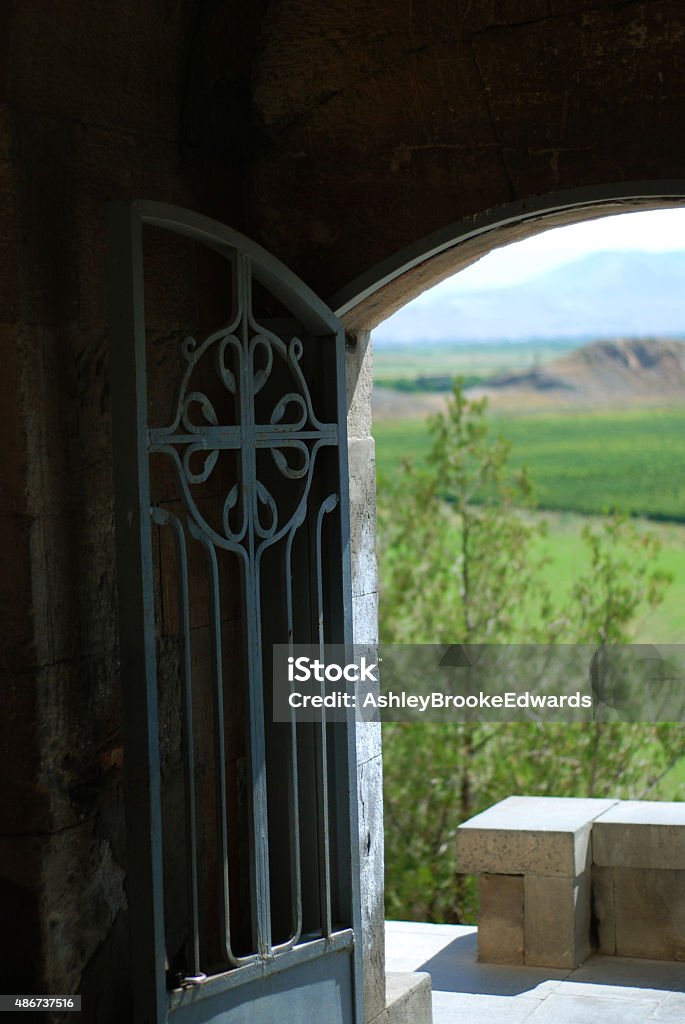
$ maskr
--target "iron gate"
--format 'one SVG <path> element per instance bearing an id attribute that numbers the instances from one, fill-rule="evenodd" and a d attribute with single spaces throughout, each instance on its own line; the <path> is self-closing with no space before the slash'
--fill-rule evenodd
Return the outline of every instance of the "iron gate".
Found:
<path id="1" fill-rule="evenodd" d="M 349 643 L 351 622 L 343 338 L 339 321 L 295 276 L 256 244 L 216 222 L 185 210 L 150 202 L 131 202 L 109 207 L 111 371 L 128 851 L 128 898 L 132 927 L 132 966 L 136 1021 L 301 1021 L 316 1001 L 321 1020 L 362 1022 L 355 768 L 353 723 L 274 724 L 270 712 L 273 643 Z"/>

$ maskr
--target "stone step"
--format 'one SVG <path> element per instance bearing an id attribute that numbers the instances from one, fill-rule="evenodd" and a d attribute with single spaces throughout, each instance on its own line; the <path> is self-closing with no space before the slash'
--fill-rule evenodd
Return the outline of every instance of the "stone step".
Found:
<path id="1" fill-rule="evenodd" d="M 594 820 L 613 806 L 613 800 L 512 796 L 461 825 L 457 833 L 457 868 L 461 873 L 478 873 L 481 908 L 478 938 L 480 962 L 571 968 L 583 962 L 591 950 L 591 874 L 592 852 L 591 831 Z"/>
<path id="2" fill-rule="evenodd" d="M 549 877 L 576 877 L 589 866 L 590 833 L 593 821 L 616 804 L 615 800 L 511 796 L 459 826 L 457 833 L 457 868 L 460 873 L 525 874 L 533 873 Z"/>
<path id="3" fill-rule="evenodd" d="M 685 870 L 685 802 L 621 801 L 602 814 L 593 824 L 593 860 L 595 864 L 606 867 Z"/>
<path id="4" fill-rule="evenodd" d="M 622 801 L 601 816 L 593 825 L 593 889 L 599 951 L 604 954 L 679 961 L 685 960 L 685 804 L 676 802 Z"/>
<path id="5" fill-rule="evenodd" d="M 432 1002 L 431 979 L 429 973 L 415 972 L 387 972 L 386 977 L 386 1004 L 383 1011 L 371 1019 L 367 1024 L 432 1024 Z"/>

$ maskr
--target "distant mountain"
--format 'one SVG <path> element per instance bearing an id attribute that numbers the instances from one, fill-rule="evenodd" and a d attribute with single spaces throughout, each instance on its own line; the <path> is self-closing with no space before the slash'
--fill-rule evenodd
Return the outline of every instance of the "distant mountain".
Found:
<path id="1" fill-rule="evenodd" d="M 616 251 L 595 253 L 511 287 L 463 292 L 447 298 L 426 296 L 420 304 L 409 304 L 377 328 L 374 337 L 377 344 L 420 342 L 491 341 L 566 338 L 600 338 L 652 336 L 685 337 L 685 254 L 685 250 L 655 254 L 635 251 Z"/>
<path id="2" fill-rule="evenodd" d="M 486 396 L 495 407 L 524 407 L 528 409 L 557 406 L 589 406 L 662 405 L 682 404 L 685 397 L 685 342 L 666 339 L 646 338 L 598 340 L 531 369 L 494 376 L 469 393 L 473 396 Z"/>

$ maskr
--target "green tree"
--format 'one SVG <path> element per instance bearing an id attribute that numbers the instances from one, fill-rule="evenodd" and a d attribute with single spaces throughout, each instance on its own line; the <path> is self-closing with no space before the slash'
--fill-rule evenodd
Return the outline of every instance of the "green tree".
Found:
<path id="1" fill-rule="evenodd" d="M 432 447 L 424 470 L 406 462 L 394 485 L 379 487 L 380 636 L 385 643 L 622 643 L 630 640 L 632 623 L 639 608 L 659 604 L 669 577 L 655 568 L 658 540 L 617 515 L 583 531 L 589 563 L 563 602 L 555 602 L 542 577 L 545 557 L 533 555 L 534 540 L 546 531 L 543 519 L 532 515 L 533 489 L 527 474 L 510 470 L 508 442 L 492 436 L 483 402 L 469 402 L 457 381 L 445 414 L 431 420 Z M 444 921 L 473 920 L 478 911 L 473 879 L 455 878 L 455 835 L 458 824 L 511 793 L 566 796 L 645 795 L 685 752 L 685 742 L 681 726 L 602 723 L 567 725 L 448 723 L 444 724 L 391 723 L 384 726 L 386 849 L 386 911 L 390 917 Z"/>

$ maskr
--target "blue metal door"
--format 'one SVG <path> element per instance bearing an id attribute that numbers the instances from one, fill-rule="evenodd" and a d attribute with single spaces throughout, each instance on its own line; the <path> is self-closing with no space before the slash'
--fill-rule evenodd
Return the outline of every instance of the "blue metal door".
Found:
<path id="1" fill-rule="evenodd" d="M 300 1021 L 312 1015 L 331 1023 L 362 1022 L 354 724 L 275 722 L 271 713 L 271 648 L 275 643 L 351 642 L 344 346 L 340 323 L 306 286 L 258 245 L 214 221 L 182 209 L 151 202 L 112 203 L 109 213 L 111 359 L 116 520 L 133 992 L 136 1024 Z"/>

